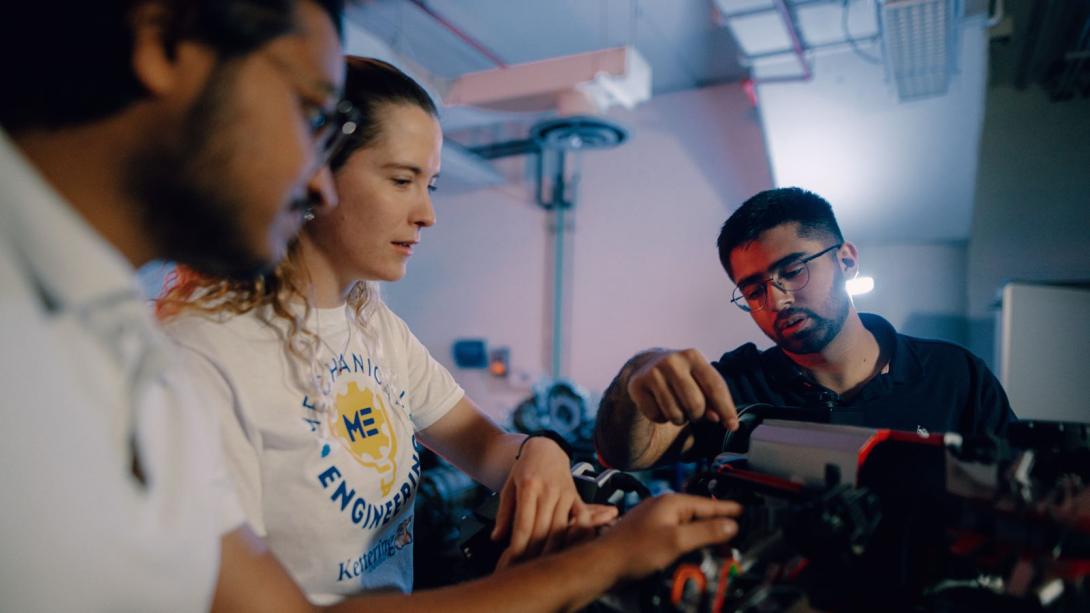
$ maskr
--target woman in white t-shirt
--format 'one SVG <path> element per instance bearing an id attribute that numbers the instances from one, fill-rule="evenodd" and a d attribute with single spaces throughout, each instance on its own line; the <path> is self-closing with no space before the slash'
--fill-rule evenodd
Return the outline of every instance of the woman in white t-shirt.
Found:
<path id="1" fill-rule="evenodd" d="M 227 458 L 249 521 L 315 604 L 327 604 L 363 590 L 384 589 L 412 590 L 413 503 L 420 476 L 416 438 L 488 487 L 501 492 L 501 508 L 494 539 L 511 539 L 501 564 L 550 549 L 563 539 L 567 526 L 595 524 L 611 518 L 581 502 L 574 488 L 565 452 L 552 439 L 505 433 L 484 415 L 404 324 L 378 297 L 373 282 L 400 280 L 422 230 L 436 223 L 430 197 L 439 173 L 442 134 L 433 102 L 422 88 L 399 70 L 381 61 L 349 57 L 345 98 L 358 108 L 357 127 L 330 160 L 339 205 L 326 215 L 305 214 L 306 225 L 285 259 L 274 271 L 254 281 L 211 279 L 180 269 L 158 305 L 167 330 L 189 353 L 192 369 L 222 417 Z"/>

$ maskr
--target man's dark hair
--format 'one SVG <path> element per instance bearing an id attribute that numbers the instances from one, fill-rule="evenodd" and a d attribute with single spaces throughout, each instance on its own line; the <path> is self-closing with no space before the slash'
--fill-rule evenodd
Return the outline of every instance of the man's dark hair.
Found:
<path id="1" fill-rule="evenodd" d="M 717 242 L 720 262 L 728 275 L 733 279 L 730 263 L 730 255 L 734 249 L 753 241 L 766 231 L 783 224 L 799 223 L 798 234 L 805 237 L 825 236 L 843 243 L 842 234 L 829 203 L 818 194 L 796 187 L 790 187 L 763 191 L 746 200 L 726 221 L 722 227 Z"/>
<path id="2" fill-rule="evenodd" d="M 131 21 L 136 9 L 152 2 L 165 7 L 168 21 L 165 25 L 168 46 L 181 41 L 197 41 L 213 48 L 221 62 L 247 54 L 271 40 L 293 30 L 297 2 L 314 1 L 328 13 L 341 36 L 343 0 L 112 0 L 105 2 L 82 0 L 19 0 L 6 9 L 0 32 L 0 54 L 5 58 L 0 77 L 6 91 L 0 99 L 0 125 L 12 132 L 33 128 L 49 129 L 84 123 L 113 115 L 146 94 L 132 70 L 133 33 Z"/>
<path id="3" fill-rule="evenodd" d="M 356 150 L 369 146 L 378 138 L 382 130 L 378 111 L 388 105 L 406 104 L 418 107 L 434 117 L 438 117 L 437 107 L 426 90 L 410 77 L 393 65 L 379 59 L 349 56 L 346 61 L 344 98 L 356 106 L 360 114 L 358 127 L 345 144 L 330 161 L 330 167 L 336 172 Z"/>

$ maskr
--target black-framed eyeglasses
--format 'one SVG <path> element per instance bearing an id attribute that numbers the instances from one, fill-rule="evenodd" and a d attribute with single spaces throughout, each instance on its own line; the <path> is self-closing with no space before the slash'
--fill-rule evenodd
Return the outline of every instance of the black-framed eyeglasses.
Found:
<path id="1" fill-rule="evenodd" d="M 360 111 L 348 100 L 341 99 L 332 110 L 316 109 L 307 118 L 319 152 L 319 159 L 318 168 L 325 166 L 344 146 L 352 135 L 359 129 Z"/>
<path id="2" fill-rule="evenodd" d="M 778 267 L 767 277 L 746 282 L 735 287 L 732 293 L 731 302 L 747 313 L 766 309 L 768 284 L 772 284 L 783 292 L 793 292 L 803 289 L 810 279 L 808 263 L 843 246 L 843 243 L 838 243 L 812 255 L 786 263 Z"/>
<path id="3" fill-rule="evenodd" d="M 305 95 L 299 93 L 300 101 L 309 131 L 313 138 L 318 156 L 316 168 L 324 167 L 341 149 L 350 137 L 358 130 L 361 117 L 359 110 L 349 101 L 343 98 L 337 101 L 332 109 L 327 109 L 308 101 Z M 272 53 L 265 53 L 265 57 L 292 82 L 298 92 L 307 90 L 301 83 L 307 80 L 293 65 Z"/>

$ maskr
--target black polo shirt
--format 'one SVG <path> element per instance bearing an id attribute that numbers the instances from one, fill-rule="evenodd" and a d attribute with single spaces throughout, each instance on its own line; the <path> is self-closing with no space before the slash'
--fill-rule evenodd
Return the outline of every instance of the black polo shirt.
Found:
<path id="1" fill-rule="evenodd" d="M 819 384 L 804 370 L 789 359 L 778 346 L 761 352 L 751 342 L 725 354 L 712 364 L 726 380 L 735 405 L 759 403 L 815 409 L 815 415 L 829 413 L 833 423 L 913 431 L 1004 434 L 1008 424 L 1016 419 L 1004 391 L 995 377 L 980 359 L 965 349 L 953 343 L 911 337 L 897 333 L 889 322 L 876 315 L 860 314 L 863 325 L 876 337 L 882 356 L 888 356 L 888 371 L 873 378 L 849 398 L 844 398 Z M 718 453 L 723 434 L 722 425 L 701 422 L 694 425 L 699 453 L 706 455 Z"/>

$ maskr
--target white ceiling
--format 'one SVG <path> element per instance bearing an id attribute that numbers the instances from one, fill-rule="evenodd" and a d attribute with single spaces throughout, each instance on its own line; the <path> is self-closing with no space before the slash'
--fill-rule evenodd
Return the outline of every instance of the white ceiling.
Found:
<path id="1" fill-rule="evenodd" d="M 875 64 L 860 56 L 881 57 L 879 44 L 862 45 L 857 51 L 844 47 L 809 54 L 813 76 L 810 80 L 757 85 L 757 94 L 775 184 L 783 186 L 796 185 L 816 191 L 833 203 L 846 235 L 858 241 L 927 242 L 966 241 L 969 236 L 986 89 L 988 38 L 982 17 L 962 23 L 957 68 L 946 94 L 902 103 L 882 64 Z M 753 67 L 757 83 L 768 76 L 799 73 L 799 62 L 793 55 L 760 62 Z M 851 32 L 857 37 L 868 32 L 866 5 L 853 12 L 861 18 Z M 808 39 L 826 35 L 835 20 L 823 19 L 824 26 Z M 878 27 L 872 13 L 870 29 Z"/>
<path id="2" fill-rule="evenodd" d="M 715 22 L 710 0 L 426 0 L 427 6 L 462 32 L 477 41 L 508 65 L 624 45 L 635 45 L 652 66 L 656 94 L 740 79 L 745 73 L 737 59 L 737 49 L 730 32 Z M 496 63 L 469 45 L 409 0 L 369 0 L 357 3 L 349 12 L 349 19 L 377 35 L 399 53 L 440 76 L 452 78 L 465 73 L 498 67 Z"/>
<path id="3" fill-rule="evenodd" d="M 759 110 L 774 180 L 779 185 L 800 185 L 814 190 L 831 200 L 849 237 L 862 241 L 924 242 L 968 240 L 985 90 L 987 38 L 982 19 L 975 19 L 963 28 L 959 69 L 946 96 L 901 104 L 881 65 L 870 64 L 843 46 L 811 52 L 812 80 L 757 86 Z M 720 21 L 714 0 L 427 0 L 426 5 L 456 30 L 474 40 L 507 65 L 627 44 L 635 45 L 651 65 L 655 95 L 747 78 L 733 33 Z M 397 57 L 386 58 L 429 78 L 450 79 L 468 72 L 494 68 L 498 65 L 410 0 L 372 0 L 355 3 L 348 16 L 352 26 L 365 28 L 370 44 L 349 36 L 349 52 L 379 55 L 375 42 Z M 510 125 L 528 126 L 536 117 L 458 109 L 443 109 L 443 122 L 449 136 L 468 144 L 514 137 Z M 842 37 L 840 0 L 789 0 L 805 44 L 818 45 Z M 849 26 L 855 38 L 871 37 L 877 29 L 872 0 L 851 0 Z M 797 58 L 787 55 L 754 63 L 752 75 L 798 74 Z M 772 34 L 777 25 L 769 21 L 765 35 L 757 25 L 738 38 L 768 36 L 767 50 L 784 49 L 783 37 Z M 459 180 L 447 168 L 461 163 L 479 178 L 490 169 L 462 156 L 457 162 L 444 162 L 444 177 Z M 708 104 L 690 118 L 693 125 L 715 125 L 716 105 Z M 663 151 L 646 151 L 647 158 L 672 155 Z M 864 45 L 863 52 L 880 55 L 878 47 Z M 708 164 L 732 164 L 726 156 Z M 754 6 L 770 4 L 770 0 L 753 0 Z M 723 202 L 728 210 L 740 203 Z M 477 142 L 466 143 L 467 133 Z"/>

